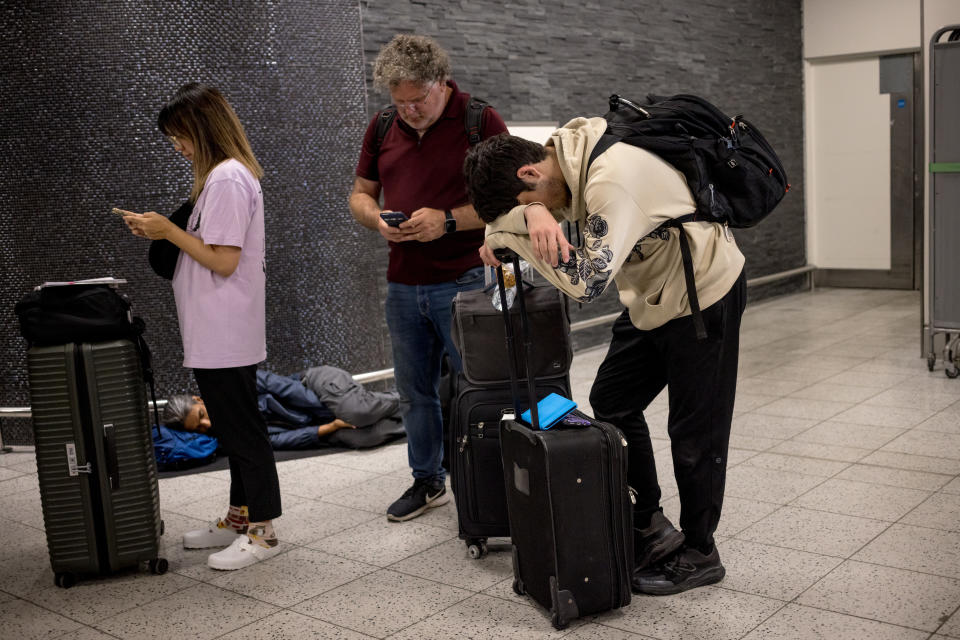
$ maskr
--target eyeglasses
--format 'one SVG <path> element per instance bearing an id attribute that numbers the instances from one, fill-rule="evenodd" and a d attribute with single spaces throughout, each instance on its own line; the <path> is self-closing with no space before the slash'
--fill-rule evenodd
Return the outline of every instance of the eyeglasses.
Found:
<path id="1" fill-rule="evenodd" d="M 411 101 L 393 101 L 398 110 L 420 107 L 425 103 L 433 89 L 438 83 L 434 81 L 421 96 Z"/>
<path id="2" fill-rule="evenodd" d="M 182 148 L 182 141 L 178 140 L 178 136 L 165 136 L 170 143 L 173 144 L 174 148 L 178 150 Z"/>

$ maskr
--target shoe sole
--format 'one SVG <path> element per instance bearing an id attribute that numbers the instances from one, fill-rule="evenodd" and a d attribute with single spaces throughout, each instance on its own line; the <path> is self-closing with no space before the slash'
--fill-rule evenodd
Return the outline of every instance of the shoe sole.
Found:
<path id="1" fill-rule="evenodd" d="M 183 542 L 183 548 L 192 550 L 197 549 L 203 549 L 218 548 L 223 549 L 232 544 L 233 540 L 223 543 L 209 544 L 204 545 L 192 544 L 188 544 L 185 542 Z M 242 535 L 238 533 L 237 535 Z"/>
<path id="2" fill-rule="evenodd" d="M 645 557 L 635 561 L 634 570 L 642 570 L 647 568 L 666 557 L 681 547 L 685 539 L 684 533 L 674 530 L 666 535 L 649 549 Z"/>
<path id="3" fill-rule="evenodd" d="M 443 495 L 430 502 L 428 502 L 422 507 L 403 516 L 394 516 L 390 514 L 387 514 L 387 520 L 395 522 L 404 522 L 415 518 L 421 515 L 428 509 L 441 506 L 449 502 L 449 493 L 444 493 Z"/>
<path id="4" fill-rule="evenodd" d="M 230 571 L 239 570 L 259 563 L 260 562 L 267 560 L 279 554 L 280 550 L 275 547 L 276 551 L 275 553 L 271 553 L 269 556 L 260 558 L 251 555 L 254 561 L 238 566 L 217 566 L 208 559 L 207 566 L 212 569 L 220 571 Z"/>
<path id="5" fill-rule="evenodd" d="M 720 582 L 725 576 L 725 568 L 721 566 L 705 573 L 696 580 L 690 580 L 680 584 L 661 587 L 653 585 L 643 585 L 637 586 L 633 585 L 633 592 L 648 595 L 674 595 L 692 589 Z"/>

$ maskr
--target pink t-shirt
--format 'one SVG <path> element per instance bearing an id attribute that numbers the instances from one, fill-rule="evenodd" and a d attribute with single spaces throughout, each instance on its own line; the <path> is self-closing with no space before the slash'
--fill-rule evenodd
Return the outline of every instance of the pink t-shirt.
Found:
<path id="1" fill-rule="evenodd" d="M 266 360 L 265 331 L 265 239 L 263 198 L 259 182 L 243 164 L 234 159 L 227 159 L 212 170 L 188 220 L 186 231 L 209 245 L 227 245 L 241 248 L 239 263 L 234 273 L 225 278 L 203 266 L 181 250 L 172 281 L 184 351 L 184 368 L 223 368 L 245 366 Z"/>

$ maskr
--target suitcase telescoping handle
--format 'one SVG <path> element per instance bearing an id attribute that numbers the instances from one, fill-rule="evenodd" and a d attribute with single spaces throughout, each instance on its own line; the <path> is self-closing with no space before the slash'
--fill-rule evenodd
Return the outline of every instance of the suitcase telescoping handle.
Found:
<path id="1" fill-rule="evenodd" d="M 531 415 L 531 426 L 535 429 L 539 429 L 539 420 L 537 402 L 534 381 L 530 374 L 532 367 L 530 359 L 531 341 L 525 306 L 519 255 L 509 249 L 498 249 L 494 251 L 495 257 L 503 263 L 508 261 L 512 263 L 516 281 L 517 299 L 521 324 L 523 352 L 527 375 L 527 388 L 529 404 Z M 519 420 L 521 415 L 518 384 L 519 366 L 515 361 L 514 338 L 513 326 L 510 316 L 510 311 L 506 302 L 506 289 L 502 266 L 496 269 L 502 312 L 504 318 L 508 356 L 508 363 L 515 414 L 515 418 Z"/>

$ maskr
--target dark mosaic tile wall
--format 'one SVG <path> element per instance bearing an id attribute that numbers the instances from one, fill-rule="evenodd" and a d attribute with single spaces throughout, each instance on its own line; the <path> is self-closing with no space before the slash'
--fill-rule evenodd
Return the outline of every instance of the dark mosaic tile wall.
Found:
<path id="1" fill-rule="evenodd" d="M 763 131 L 780 155 L 793 188 L 774 214 L 755 229 L 737 231 L 737 239 L 746 256 L 748 278 L 778 272 L 805 264 L 802 152 L 802 109 L 801 0 L 744 0 L 734 3 L 717 0 L 689 0 L 681 3 L 668 0 L 539 0 L 448 2 L 429 0 L 361 0 L 370 112 L 388 100 L 369 86 L 370 66 L 380 47 L 396 33 L 423 33 L 437 38 L 451 54 L 455 77 L 462 89 L 490 101 L 508 121 L 554 121 L 562 123 L 577 115 L 603 115 L 610 93 L 641 97 L 647 94 L 696 93 L 709 99 L 731 115 L 742 113 Z M 573 304 L 574 320 L 610 313 L 621 309 L 613 291 L 580 310 Z M 802 287 L 802 279 L 793 279 L 787 289 Z M 606 343 L 609 334 L 602 329 L 596 339 Z M 750 291 L 753 299 L 766 293 Z"/>
<path id="2" fill-rule="evenodd" d="M 232 102 L 268 175 L 262 181 L 266 204 L 268 368 L 285 373 L 323 362 L 357 372 L 378 369 L 388 362 L 380 327 L 381 303 L 377 295 L 377 239 L 357 228 L 346 206 L 360 137 L 366 124 L 359 7 L 355 0 L 277 0 L 243 3 L 224 0 L 1 2 L 3 102 L 0 112 L 0 406 L 28 405 L 24 347 L 12 306 L 31 287 L 46 280 L 76 279 L 110 275 L 130 280 L 124 289 L 147 324 L 146 337 L 154 352 L 160 393 L 193 389 L 192 378 L 181 366 L 182 354 L 170 284 L 154 275 L 146 264 L 147 241 L 133 237 L 109 210 L 113 206 L 170 213 L 187 197 L 192 180 L 190 168 L 155 128 L 157 111 L 181 83 L 197 79 L 219 87 Z"/>

